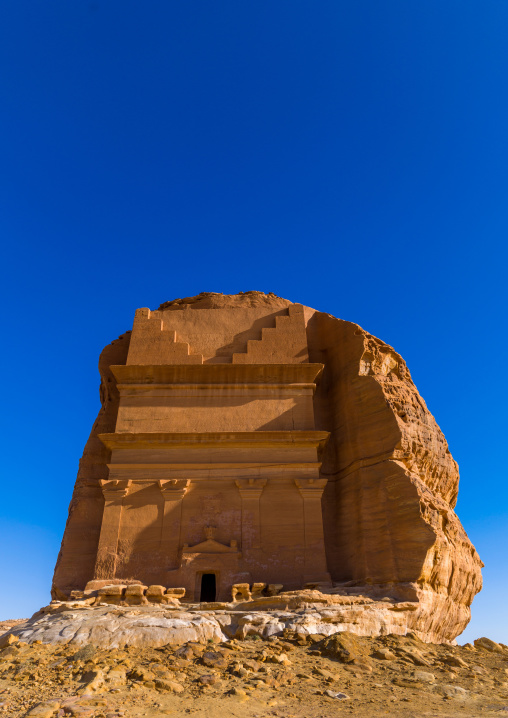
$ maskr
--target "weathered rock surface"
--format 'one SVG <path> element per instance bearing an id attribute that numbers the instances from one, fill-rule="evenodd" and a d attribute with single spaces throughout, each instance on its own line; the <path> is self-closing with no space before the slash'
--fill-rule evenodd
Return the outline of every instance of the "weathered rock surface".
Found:
<path id="1" fill-rule="evenodd" d="M 331 638 L 321 649 L 341 661 L 340 651 L 347 655 L 349 648 L 344 646 L 343 636 L 405 635 L 411 631 L 414 636 L 426 639 L 426 635 L 418 630 L 419 616 L 422 608 L 418 602 L 390 601 L 377 601 L 365 595 L 351 596 L 309 590 L 289 592 L 240 603 L 206 604 L 181 604 L 176 600 L 173 605 L 140 603 L 136 605 L 119 605 L 113 595 L 109 604 L 106 597 L 98 595 L 92 605 L 88 599 L 68 602 L 54 601 L 18 627 L 14 627 L 0 639 L 0 648 L 3 641 L 15 641 L 88 645 L 103 647 L 180 645 L 189 641 L 224 641 L 255 636 L 266 639 L 272 636 L 280 636 L 289 631 L 303 638 L 318 635 Z M 411 659 L 418 665 L 428 665 L 414 653 Z M 390 661 L 389 650 L 381 657 Z"/>
<path id="2" fill-rule="evenodd" d="M 68 599 L 72 591 L 81 591 L 91 578 L 119 579 L 127 575 L 147 584 L 169 586 L 168 576 L 157 573 L 165 561 L 180 562 L 184 546 L 161 550 L 153 537 L 162 535 L 158 519 L 165 511 L 140 511 L 139 525 L 131 521 L 129 533 L 120 538 L 117 551 L 104 551 L 98 572 L 98 557 L 105 500 L 100 482 L 112 483 L 108 467 L 112 452 L 99 437 L 118 433 L 120 393 L 112 366 L 141 365 L 229 365 L 322 364 L 324 368 L 312 401 L 313 430 L 330 433 L 320 459 L 319 480 L 322 484 L 322 531 L 329 588 L 353 596 L 358 591 L 376 604 L 385 597 L 392 607 L 350 607 L 358 613 L 344 624 L 359 633 L 370 634 L 373 630 L 395 632 L 405 626 L 427 641 L 451 641 L 468 625 L 471 601 L 481 587 L 480 560 L 453 510 L 457 499 L 459 473 L 443 434 L 418 393 L 404 361 L 395 350 L 356 325 L 271 295 L 251 291 L 241 295 L 206 294 L 162 304 L 155 317 L 177 332 L 126 333 L 103 350 L 100 360 L 102 407 L 85 449 L 69 511 L 69 517 L 54 576 L 53 598 Z M 230 572 L 238 584 L 241 571 L 247 571 L 246 586 L 283 583 L 286 590 L 303 586 L 290 584 L 283 573 L 294 559 L 305 576 L 304 530 L 290 535 L 279 559 L 275 560 L 269 536 L 261 537 L 260 547 L 242 552 L 245 565 Z M 219 526 L 220 546 L 229 546 L 229 562 L 237 561 L 233 552 L 252 536 L 252 525 L 242 527 L 241 506 L 235 492 L 246 490 L 231 477 L 231 493 L 218 498 L 220 490 L 209 491 L 214 514 L 202 518 Z M 266 431 L 267 424 L 283 431 L 287 422 L 310 421 L 308 411 L 298 414 L 282 401 L 279 415 L 270 403 L 270 419 L 257 409 L 242 415 L 237 403 L 234 416 L 248 423 L 259 421 L 256 430 Z M 265 488 L 260 503 L 269 523 L 270 499 Z M 291 496 L 282 500 L 295 507 L 300 498 L 291 479 Z M 221 422 L 228 421 L 231 402 L 218 407 Z M 176 403 L 171 410 L 175 421 L 184 421 Z M 204 422 L 200 407 L 193 403 L 196 421 Z M 127 412 L 123 432 L 134 432 Z M 175 562 L 175 587 L 182 573 Z"/>

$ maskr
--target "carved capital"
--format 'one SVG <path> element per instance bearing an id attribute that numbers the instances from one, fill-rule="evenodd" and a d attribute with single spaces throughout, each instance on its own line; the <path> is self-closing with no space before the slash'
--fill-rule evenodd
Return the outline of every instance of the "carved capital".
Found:
<path id="1" fill-rule="evenodd" d="M 120 501 L 128 495 L 129 489 L 131 484 L 131 480 L 101 480 L 100 483 L 104 497 L 106 501 Z"/>
<path id="2" fill-rule="evenodd" d="M 325 487 L 327 483 L 327 479 L 315 479 L 312 478 L 308 479 L 293 479 L 303 499 L 310 498 L 321 498 Z"/>
<path id="3" fill-rule="evenodd" d="M 182 500 L 185 495 L 190 484 L 190 480 L 168 479 L 170 480 L 160 480 L 157 482 L 164 499 L 164 501 L 177 501 Z"/>
<path id="4" fill-rule="evenodd" d="M 251 478 L 247 479 L 240 479 L 234 480 L 242 499 L 250 498 L 255 499 L 259 499 L 265 486 L 267 483 L 267 479 L 260 479 Z"/>

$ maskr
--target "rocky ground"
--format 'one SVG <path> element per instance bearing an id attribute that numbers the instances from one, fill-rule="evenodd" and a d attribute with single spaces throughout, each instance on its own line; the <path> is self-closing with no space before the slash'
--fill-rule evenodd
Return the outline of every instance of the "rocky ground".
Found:
<path id="1" fill-rule="evenodd" d="M 508 648 L 485 639 L 464 647 L 423 643 L 415 635 L 368 638 L 342 632 L 326 637 L 319 635 L 303 636 L 286 630 L 282 636 L 262 638 L 258 635 L 223 641 L 188 642 L 180 646 L 101 648 L 91 645 L 26 643 L 10 632 L 0 640 L 0 715 L 45 718 L 118 718 L 193 715 L 197 718 L 226 718 L 230 716 L 294 718 L 323 718 L 336 715 L 417 717 L 424 716 L 508 716 Z"/>

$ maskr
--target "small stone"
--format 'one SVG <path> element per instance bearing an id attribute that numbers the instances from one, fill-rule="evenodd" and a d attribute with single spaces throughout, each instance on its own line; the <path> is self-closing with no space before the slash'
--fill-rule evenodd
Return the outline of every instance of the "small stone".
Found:
<path id="1" fill-rule="evenodd" d="M 188 642 L 187 645 L 190 649 L 191 648 L 195 655 L 199 655 L 205 651 L 205 647 L 203 644 L 195 642 Z"/>
<path id="2" fill-rule="evenodd" d="M 457 667 L 468 668 L 468 664 L 462 659 L 460 657 L 453 655 L 449 655 L 451 656 L 446 656 L 443 660 L 443 662 L 451 666 Z"/>
<path id="3" fill-rule="evenodd" d="M 435 682 L 435 677 L 433 673 L 422 671 L 415 671 L 414 674 L 414 679 L 417 681 L 424 683 L 431 683 Z"/>
<path id="4" fill-rule="evenodd" d="M 179 683 L 175 681 L 160 680 L 155 681 L 155 686 L 158 690 L 163 691 L 176 693 L 180 693 L 184 691 L 184 687 Z"/>
<path id="5" fill-rule="evenodd" d="M 246 697 L 247 695 L 246 691 L 237 687 L 235 687 L 229 692 L 233 695 L 241 697 Z"/>
<path id="6" fill-rule="evenodd" d="M 256 672 L 261 668 L 261 664 L 257 661 L 248 659 L 243 661 L 243 666 L 249 670 Z"/>
<path id="7" fill-rule="evenodd" d="M 423 655 L 418 649 L 411 647 L 406 648 L 401 648 L 397 650 L 397 654 L 404 660 L 411 662 L 416 665 L 421 666 L 430 666 L 431 664 Z"/>
<path id="8" fill-rule="evenodd" d="M 126 680 L 126 672 L 120 668 L 114 668 L 110 670 L 107 676 L 107 680 L 109 684 L 119 685 L 120 684 L 124 684 Z"/>
<path id="9" fill-rule="evenodd" d="M 344 700 L 349 698 L 350 697 L 346 694 L 342 692 L 336 692 L 332 690 L 329 689 L 324 692 L 324 694 L 331 698 L 335 699 Z"/>
<path id="10" fill-rule="evenodd" d="M 227 667 L 227 662 L 225 658 L 222 654 L 215 652 L 208 651 L 204 653 L 201 659 L 204 665 L 212 668 L 223 669 Z"/>
<path id="11" fill-rule="evenodd" d="M 346 665 L 345 665 L 344 669 L 348 672 L 353 674 L 359 678 L 363 673 L 372 673 L 373 669 L 372 665 L 365 661 L 355 659 L 354 661 Z"/>
<path id="12" fill-rule="evenodd" d="M 146 669 L 142 668 L 135 668 L 129 673 L 129 677 L 131 680 L 143 682 L 152 680 L 156 677 L 152 672 Z"/>
<path id="13" fill-rule="evenodd" d="M 259 679 L 251 681 L 251 685 L 254 686 L 256 688 L 260 688 L 267 687 L 267 683 L 263 680 Z"/>
<path id="14" fill-rule="evenodd" d="M 55 712 L 60 709 L 60 703 L 53 701 L 44 701 L 33 708 L 25 715 L 30 718 L 52 718 Z"/>
<path id="15" fill-rule="evenodd" d="M 87 644 L 81 648 L 76 652 L 72 658 L 73 661 L 81 661 L 86 662 L 91 659 L 95 656 L 97 652 L 97 648 L 91 644 Z"/>
<path id="16" fill-rule="evenodd" d="M 206 685 L 213 685 L 217 683 L 219 679 L 216 675 L 212 674 L 204 674 L 200 676 L 199 676 L 198 680 L 201 684 Z"/>
<path id="17" fill-rule="evenodd" d="M 459 686 L 453 685 L 440 685 L 435 687 L 435 691 L 447 698 L 463 699 L 467 698 L 469 692 L 465 689 Z"/>
<path id="18" fill-rule="evenodd" d="M 184 660 L 188 661 L 192 660 L 195 656 L 193 649 L 189 645 L 184 645 L 175 651 L 175 655 Z"/>
<path id="19" fill-rule="evenodd" d="M 317 668 L 313 670 L 316 674 L 328 681 L 332 681 L 336 680 L 336 676 L 326 669 Z"/>
<path id="20" fill-rule="evenodd" d="M 391 661 L 397 659 L 394 653 L 388 649 L 384 648 L 380 648 L 373 652 L 372 657 L 373 657 L 379 660 L 386 660 Z"/>
<path id="21" fill-rule="evenodd" d="M 321 634 L 309 634 L 307 637 L 309 641 L 313 643 L 317 643 L 320 641 L 325 639 L 325 635 Z"/>

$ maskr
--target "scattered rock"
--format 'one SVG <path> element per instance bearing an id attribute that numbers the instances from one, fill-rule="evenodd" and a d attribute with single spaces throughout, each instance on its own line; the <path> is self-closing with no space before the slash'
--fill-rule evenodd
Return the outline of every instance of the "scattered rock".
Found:
<path id="1" fill-rule="evenodd" d="M 415 671 L 413 675 L 415 680 L 424 683 L 434 683 L 436 679 L 434 674 L 429 672 L 421 671 Z"/>
<path id="2" fill-rule="evenodd" d="M 101 692 L 105 686 L 105 673 L 101 669 L 96 671 L 91 671 L 88 675 L 90 679 L 86 681 L 86 685 L 81 689 L 87 693 Z"/>
<path id="3" fill-rule="evenodd" d="M 192 648 L 188 645 L 184 645 L 175 652 L 175 656 L 176 655 L 184 660 L 189 661 L 193 660 L 195 658 L 195 654 Z"/>
<path id="4" fill-rule="evenodd" d="M 19 637 L 18 636 L 13 634 L 14 633 L 7 633 L 0 637 L 0 649 L 10 646 L 19 641 Z"/>
<path id="5" fill-rule="evenodd" d="M 201 674 L 198 679 L 199 683 L 203 684 L 204 685 L 212 685 L 216 684 L 219 680 L 218 676 L 215 674 Z"/>
<path id="6" fill-rule="evenodd" d="M 46 701 L 40 703 L 29 711 L 27 714 L 27 717 L 34 718 L 52 718 L 57 710 L 61 707 L 59 702 L 51 701 Z"/>
<path id="7" fill-rule="evenodd" d="M 476 674 L 484 676 L 488 675 L 488 673 L 483 666 L 482 666 L 475 665 L 471 666 L 471 671 Z"/>
<path id="8" fill-rule="evenodd" d="M 155 686 L 158 690 L 176 693 L 180 693 L 184 691 L 184 688 L 179 682 L 159 679 L 155 681 Z"/>
<path id="9" fill-rule="evenodd" d="M 302 672 L 298 672 L 300 673 L 297 673 L 297 677 L 302 679 L 305 680 L 314 680 L 314 676 L 311 675 L 307 673 Z"/>
<path id="10" fill-rule="evenodd" d="M 468 664 L 462 659 L 458 656 L 452 655 L 444 657 L 442 661 L 448 665 L 456 667 L 468 668 Z"/>
<path id="11" fill-rule="evenodd" d="M 349 699 L 348 695 L 342 692 L 336 692 L 332 690 L 328 689 L 324 693 L 330 698 L 342 700 Z"/>
<path id="12" fill-rule="evenodd" d="M 21 639 L 0 651 L 0 714 L 38 718 L 120 718 L 123 710 L 126 718 L 164 716 L 170 711 L 185 715 L 188 709 L 212 716 L 226 713 L 218 702 L 227 694 L 240 705 L 252 698 L 253 717 L 276 698 L 284 716 L 324 715 L 323 701 L 342 700 L 364 718 L 376 718 L 380 715 L 399 715 L 410 718 L 428 713 L 439 718 L 462 715 L 469 701 L 474 702 L 474 715 L 502 714 L 508 702 L 508 662 L 506 653 L 476 648 L 472 652 L 457 646 L 421 644 L 406 636 L 377 639 L 357 637 L 356 657 L 343 663 L 333 655 L 311 656 L 308 641 L 302 646 L 288 636 L 288 641 L 279 638 L 237 641 L 213 647 L 191 640 L 179 647 L 102 649 L 89 644 L 77 650 L 70 645 L 27 644 Z M 436 668 L 432 671 L 413 663 L 415 650 Z M 399 659 L 373 658 L 380 646 Z M 345 649 L 345 643 L 332 642 L 337 653 Z M 370 657 L 373 669 L 360 669 Z M 399 712 L 390 708 L 393 702 L 400 703 Z M 291 666 L 283 665 L 289 654 Z M 475 663 L 463 660 L 474 655 Z"/>
<path id="13" fill-rule="evenodd" d="M 155 678 L 155 674 L 147 669 L 141 668 L 136 668 L 129 673 L 129 678 L 132 680 L 142 682 L 151 681 Z"/>
<path id="14" fill-rule="evenodd" d="M 227 662 L 224 656 L 217 652 L 213 652 L 207 651 L 202 655 L 201 659 L 203 664 L 210 668 L 223 669 L 227 667 Z"/>
<path id="15" fill-rule="evenodd" d="M 411 662 L 416 665 L 421 666 L 430 666 L 431 664 L 423 655 L 418 649 L 411 647 L 397 649 L 396 654 L 404 660 Z"/>
<path id="16" fill-rule="evenodd" d="M 325 669 L 319 668 L 315 668 L 314 671 L 315 674 L 318 675 L 328 681 L 333 681 L 337 679 L 337 676 L 336 676 L 329 671 Z"/>
<path id="17" fill-rule="evenodd" d="M 373 657 L 379 660 L 386 660 L 391 661 L 396 659 L 395 653 L 386 648 L 379 648 L 372 653 L 372 657 Z"/>
<path id="18" fill-rule="evenodd" d="M 494 641 L 485 637 L 480 638 L 475 640 L 473 645 L 477 648 L 482 648 L 488 651 L 493 652 L 502 653 L 504 652 L 502 646 Z"/>
<path id="19" fill-rule="evenodd" d="M 332 635 L 319 642 L 316 646 L 323 655 L 327 655 L 336 659 L 343 663 L 350 663 L 364 657 L 366 652 L 360 643 L 357 636 L 348 632 L 341 632 Z"/>
<path id="20" fill-rule="evenodd" d="M 86 662 L 94 657 L 97 652 L 97 648 L 91 644 L 87 644 L 81 648 L 75 653 L 73 657 L 73 661 L 81 661 Z"/>
<path id="21" fill-rule="evenodd" d="M 468 697 L 469 691 L 459 686 L 453 685 L 437 685 L 434 690 L 445 697 L 448 698 L 464 699 Z"/>
<path id="22" fill-rule="evenodd" d="M 261 667 L 261 663 L 255 660 L 251 660 L 247 659 L 242 661 L 243 667 L 254 672 L 258 672 Z"/>

